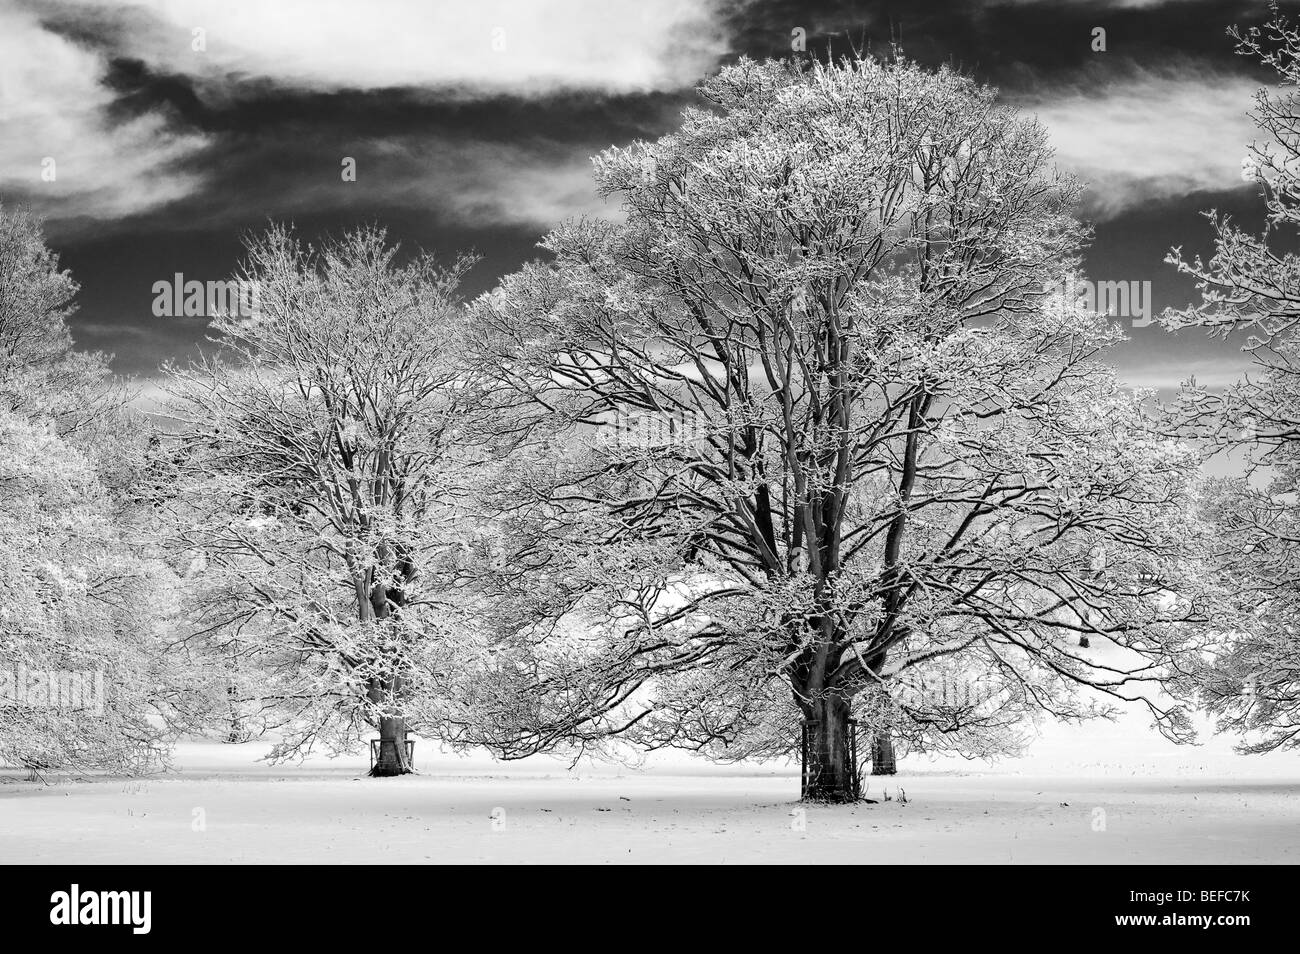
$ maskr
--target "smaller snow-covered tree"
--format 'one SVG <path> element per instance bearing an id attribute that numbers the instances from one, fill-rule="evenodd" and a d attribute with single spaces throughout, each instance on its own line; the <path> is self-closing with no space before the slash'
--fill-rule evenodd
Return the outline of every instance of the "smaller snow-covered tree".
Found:
<path id="1" fill-rule="evenodd" d="M 1216 338 L 1245 332 L 1254 372 L 1219 394 L 1191 382 L 1178 399 L 1188 421 L 1217 449 L 1235 452 L 1246 465 L 1242 477 L 1208 481 L 1204 490 L 1206 520 L 1213 522 L 1220 544 L 1215 565 L 1225 584 L 1234 590 L 1245 621 L 1233 629 L 1212 663 L 1197 668 L 1191 682 L 1224 730 L 1242 734 L 1244 752 L 1300 747 L 1300 257 L 1291 250 L 1300 227 L 1300 25 L 1274 11 L 1274 19 L 1264 27 L 1230 31 L 1242 53 L 1277 71 L 1279 89 L 1258 92 L 1253 116 L 1264 137 L 1252 146 L 1246 167 L 1254 171 L 1264 197 L 1268 223 L 1260 234 L 1249 233 L 1225 217 L 1209 212 L 1215 233 L 1215 250 L 1210 260 L 1187 259 L 1175 248 L 1168 260 L 1197 281 L 1202 303 L 1164 315 L 1168 327 L 1204 326 Z"/>
<path id="2" fill-rule="evenodd" d="M 381 229 L 362 229 L 316 249 L 304 246 L 287 229 L 275 228 L 250 244 L 243 279 L 258 289 L 256 317 L 221 316 L 212 323 L 221 353 L 170 375 L 177 399 L 171 411 L 183 422 L 175 464 L 179 491 L 171 501 L 180 569 L 189 576 L 199 630 L 222 647 L 231 669 L 232 706 L 248 727 L 275 725 L 284 734 L 275 756 L 298 754 L 319 743 L 347 749 L 369 724 L 379 728 L 381 752 L 376 775 L 410 772 L 405 745 L 408 700 L 437 694 L 428 685 L 444 668 L 437 658 L 457 624 L 457 601 L 441 589 L 442 566 L 458 548 L 452 519 L 460 493 L 456 477 L 463 425 L 475 402 L 456 357 L 461 318 L 455 291 L 469 258 L 445 268 L 423 255 L 403 263 Z"/>
<path id="3" fill-rule="evenodd" d="M 52 422 L 61 436 L 68 438 L 91 427 L 122 404 L 122 392 L 111 380 L 106 355 L 75 350 L 66 320 L 75 310 L 74 298 L 80 288 L 69 272 L 60 268 L 58 255 L 46 246 L 40 222 L 24 209 L 7 210 L 0 204 L 0 407 L 33 419 Z"/>
<path id="4" fill-rule="evenodd" d="M 0 538 L 6 542 L 0 557 L 0 760 L 41 771 L 47 768 L 138 770 L 163 755 L 163 739 L 152 704 L 160 684 L 160 637 L 151 608 L 155 585 L 150 569 L 123 544 L 111 520 L 111 504 L 88 459 L 64 444 L 48 426 L 33 425 L 8 411 L 0 410 Z"/>

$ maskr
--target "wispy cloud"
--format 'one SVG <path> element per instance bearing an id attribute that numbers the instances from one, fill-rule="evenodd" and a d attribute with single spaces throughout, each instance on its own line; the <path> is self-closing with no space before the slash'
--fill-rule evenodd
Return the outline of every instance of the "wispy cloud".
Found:
<path id="1" fill-rule="evenodd" d="M 106 64 L 102 56 L 44 29 L 32 11 L 0 5 L 0 193 L 15 193 L 37 199 L 45 213 L 115 218 L 146 211 L 190 193 L 198 184 L 198 176 L 182 169 L 180 163 L 206 146 L 208 139 L 199 133 L 171 131 L 166 116 L 154 111 L 123 118 L 113 116 L 114 94 L 103 86 Z"/>
<path id="2" fill-rule="evenodd" d="M 409 143 L 386 141 L 375 146 L 389 167 L 383 179 L 389 184 L 379 190 L 385 201 L 397 203 L 405 196 L 440 210 L 447 217 L 462 224 L 483 225 L 522 224 L 543 229 L 576 215 L 615 216 L 618 208 L 596 197 L 590 158 L 585 149 L 561 150 L 470 141 L 454 143 L 428 142 L 409 149 Z"/>
<path id="3" fill-rule="evenodd" d="M 75 0 L 63 9 L 103 15 L 106 10 L 149 15 L 150 28 L 122 33 L 123 52 L 159 69 L 220 83 L 229 76 L 320 89 L 369 89 L 408 86 L 452 87 L 465 96 L 502 94 L 535 95 L 570 88 L 627 92 L 672 89 L 691 84 L 726 48 L 713 3 L 688 0 L 437 0 L 282 0 L 231 4 L 226 0 Z"/>
<path id="4" fill-rule="evenodd" d="M 299 125 L 309 142 L 259 123 L 257 137 L 239 137 L 238 127 L 208 120 L 228 109 L 254 111 L 267 101 L 287 104 L 378 97 L 416 109 L 419 103 L 529 103 L 551 95 L 589 101 L 686 90 L 715 64 L 727 45 L 712 2 L 613 0 L 370 0 L 281 0 L 275 3 L 230 3 L 223 0 L 60 0 L 0 8 L 0 193 L 30 201 L 55 224 L 112 222 L 191 199 L 219 220 L 246 221 L 253 207 L 259 216 L 390 202 L 427 207 L 449 221 L 540 226 L 573 214 L 603 211 L 593 197 L 588 159 L 594 148 L 527 134 L 509 136 L 481 125 L 380 131 L 336 130 L 327 111 Z M 339 177 L 279 174 L 287 155 L 315 165 L 359 153 L 366 188 L 330 188 Z M 54 160 L 54 182 L 41 179 L 46 158 Z M 365 128 L 366 116 L 351 113 L 346 120 Z M 233 184 L 230 165 L 250 174 Z"/>
<path id="5" fill-rule="evenodd" d="M 1199 191 L 1224 191 L 1245 186 L 1241 177 L 1242 160 L 1257 131 L 1248 115 L 1257 85 L 1243 77 L 1210 75 L 1189 69 L 1175 74 L 1138 73 L 1093 88 L 1049 91 L 1023 104 L 1048 127 L 1061 165 L 1079 173 L 1089 184 L 1089 212 L 1103 218 L 1148 201 L 1169 199 Z"/>
<path id="6" fill-rule="evenodd" d="M 1175 357 L 1167 358 L 1154 357 L 1148 352 L 1129 351 L 1129 360 L 1142 359 L 1142 364 L 1121 365 L 1118 370 L 1121 380 L 1130 387 L 1151 389 L 1167 394 L 1176 390 L 1193 378 L 1198 384 L 1213 391 L 1222 390 L 1241 380 L 1253 367 L 1249 357 L 1239 352 L 1233 352 L 1212 356 L 1191 356 L 1185 347 L 1171 347 Z"/>

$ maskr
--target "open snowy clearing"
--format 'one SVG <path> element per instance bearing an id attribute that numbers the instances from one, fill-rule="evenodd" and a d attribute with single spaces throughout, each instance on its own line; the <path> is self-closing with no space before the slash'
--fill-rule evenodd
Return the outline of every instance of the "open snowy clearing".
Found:
<path id="1" fill-rule="evenodd" d="M 181 745 L 171 776 L 141 780 L 27 782 L 19 772 L 0 772 L 0 860 L 19 863 L 155 863 L 708 862 L 981 863 L 1300 863 L 1300 768 L 1295 757 L 1242 758 L 1218 740 L 1198 748 L 1179 748 L 1152 737 L 1136 721 L 1081 728 L 1050 727 L 1025 759 L 993 766 L 949 760 L 907 759 L 898 777 L 870 780 L 869 797 L 892 800 L 857 806 L 798 806 L 798 773 L 789 766 L 717 766 L 682 756 L 654 758 L 639 767 L 584 763 L 572 771 L 559 759 L 534 759 L 511 764 L 451 756 L 416 758 L 421 775 L 379 780 L 364 779 L 365 757 L 274 767 L 258 761 L 267 746 Z"/>
<path id="2" fill-rule="evenodd" d="M 802 820 L 790 795 L 791 777 L 419 777 L 371 782 L 311 774 L 70 786 L 5 793 L 0 836 L 6 861 L 33 863 L 238 863 L 621 862 L 1062 863 L 1292 863 L 1300 861 L 1300 783 L 996 777 L 898 776 L 910 801 L 846 807 L 808 807 Z M 192 831 L 194 808 L 205 810 L 206 831 Z M 1106 831 L 1092 830 L 1097 808 L 1105 811 Z"/>

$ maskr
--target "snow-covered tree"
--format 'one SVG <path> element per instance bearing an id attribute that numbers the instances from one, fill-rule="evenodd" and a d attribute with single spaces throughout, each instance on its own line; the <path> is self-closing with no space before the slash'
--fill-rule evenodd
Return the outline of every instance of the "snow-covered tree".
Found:
<path id="1" fill-rule="evenodd" d="M 0 689 L 0 757 L 32 766 L 137 769 L 165 753 L 153 705 L 173 674 L 158 654 L 162 644 L 160 566 L 142 557 L 136 540 L 123 533 L 121 522 L 138 477 L 131 464 L 146 441 L 143 420 L 124 409 L 124 390 L 111 378 L 106 355 L 75 351 L 67 324 L 78 286 L 45 243 L 39 221 L 24 210 L 0 209 L 0 521 L 6 543 L 0 592 Z"/>
<path id="2" fill-rule="evenodd" d="M 0 761 L 27 766 L 38 772 L 51 768 L 139 771 L 163 756 L 163 738 L 153 705 L 162 669 L 157 656 L 163 644 L 149 605 L 157 597 L 151 568 L 122 543 L 111 519 L 112 505 L 89 460 L 63 443 L 48 425 L 36 425 L 0 408 L 0 536 L 5 544 L 0 556 Z"/>
<path id="3" fill-rule="evenodd" d="M 1048 288 L 1074 270 L 1085 231 L 1072 216 L 1078 186 L 1053 170 L 1045 130 L 956 72 L 855 58 L 810 66 L 741 60 L 702 85 L 705 107 L 686 111 L 680 130 L 655 142 L 608 150 L 595 161 L 599 193 L 621 201 L 622 220 L 566 222 L 543 240 L 554 261 L 528 265 L 478 302 L 478 349 L 500 386 L 537 410 L 535 437 L 554 430 L 565 452 L 522 468 L 516 496 L 534 495 L 534 527 L 552 540 L 526 594 L 541 621 L 519 617 L 516 644 L 502 650 L 482 707 L 502 712 L 497 748 L 511 754 L 619 733 L 653 745 L 683 744 L 719 755 L 770 742 L 803 722 L 810 737 L 811 798 L 842 801 L 853 791 L 849 721 L 910 723 L 907 731 L 932 738 L 962 722 L 994 748 L 1029 710 L 1075 719 L 1100 712 L 1094 697 L 1143 698 L 1163 732 L 1186 738 L 1186 717 L 1152 693 L 1199 624 L 1211 613 L 1194 570 L 1193 451 L 1159 436 L 1137 396 L 1122 389 L 1100 358 L 1122 333 Z M 942 702 L 914 690 L 918 675 L 937 681 L 945 658 L 954 672 L 980 676 L 982 698 Z"/>
<path id="4" fill-rule="evenodd" d="M 457 552 L 452 514 L 457 506 L 458 429 L 475 401 L 456 358 L 462 319 L 455 288 L 470 259 L 443 268 L 423 254 L 403 263 L 382 230 L 362 229 L 318 248 L 304 246 L 286 229 L 276 228 L 251 243 L 241 279 L 257 289 L 258 312 L 251 318 L 225 314 L 212 322 L 221 353 L 169 375 L 177 398 L 170 412 L 183 422 L 174 459 L 177 491 L 171 502 L 180 550 L 178 569 L 188 577 L 199 630 L 220 646 L 230 666 L 228 688 L 234 721 L 251 731 L 271 725 L 285 734 L 274 755 L 289 756 L 319 744 L 351 748 L 367 725 L 378 726 L 382 747 L 376 775 L 407 773 L 405 704 L 413 696 L 426 697 L 457 614 L 456 599 L 442 589 L 439 565 Z"/>
<path id="5" fill-rule="evenodd" d="M 1253 115 L 1263 138 L 1251 146 L 1246 165 L 1260 184 L 1267 211 L 1266 228 L 1255 235 L 1225 217 L 1209 212 L 1215 234 L 1215 251 L 1207 262 L 1174 249 L 1168 261 L 1197 280 L 1201 304 L 1164 315 L 1168 327 L 1204 326 L 1216 338 L 1244 332 L 1255 369 L 1246 378 L 1218 394 L 1192 382 L 1179 398 L 1182 411 L 1210 443 L 1244 461 L 1244 476 L 1208 482 L 1205 511 L 1219 536 L 1218 571 L 1249 613 L 1249 622 L 1236 629 L 1226 648 L 1196 674 L 1203 698 L 1223 730 L 1244 733 L 1242 749 L 1253 752 L 1300 746 L 1300 258 L 1292 250 L 1300 221 L 1300 29 L 1299 25 L 1275 12 L 1269 25 L 1232 32 L 1240 52 L 1277 71 L 1279 87 L 1257 93 Z"/>
<path id="6" fill-rule="evenodd" d="M 40 222 L 24 209 L 7 210 L 0 204 L 0 407 L 33 419 L 52 422 L 65 439 L 86 430 L 122 404 L 122 393 L 111 381 L 106 355 L 75 350 L 66 321 L 76 308 L 73 301 L 80 287 L 68 272 L 60 268 L 58 255 L 46 246 Z"/>

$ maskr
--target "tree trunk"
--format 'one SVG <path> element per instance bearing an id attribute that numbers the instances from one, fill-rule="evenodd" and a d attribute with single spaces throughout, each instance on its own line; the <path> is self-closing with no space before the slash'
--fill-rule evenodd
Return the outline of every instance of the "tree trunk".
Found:
<path id="1" fill-rule="evenodd" d="M 879 729 L 873 738 L 871 775 L 896 775 L 896 761 L 893 743 L 888 727 Z"/>
<path id="2" fill-rule="evenodd" d="M 811 702 L 811 712 L 806 722 L 807 744 L 805 771 L 806 775 L 803 796 L 805 800 L 829 802 L 850 802 L 856 799 L 855 775 L 857 766 L 852 764 L 849 720 L 851 709 L 849 701 L 837 695 L 829 695 Z"/>
<path id="3" fill-rule="evenodd" d="M 394 716 L 381 716 L 379 720 L 380 741 L 379 751 L 370 773 L 371 777 L 388 777 L 413 773 L 413 767 L 407 753 L 406 739 L 407 727 L 404 719 Z M 389 685 L 376 679 L 371 681 L 368 694 L 370 701 L 377 704 L 385 703 L 401 691 L 400 679 Z"/>
<path id="4" fill-rule="evenodd" d="M 407 753 L 406 738 L 406 723 L 400 718 L 385 717 L 380 720 L 380 743 L 378 757 L 369 775 L 376 777 L 386 777 L 412 773 L 413 768 Z"/>
<path id="5" fill-rule="evenodd" d="M 230 713 L 230 726 L 226 741 L 231 744 L 236 744 L 250 741 L 244 737 L 244 729 L 238 708 L 238 699 L 235 685 L 229 685 L 227 689 L 228 705 Z"/>

